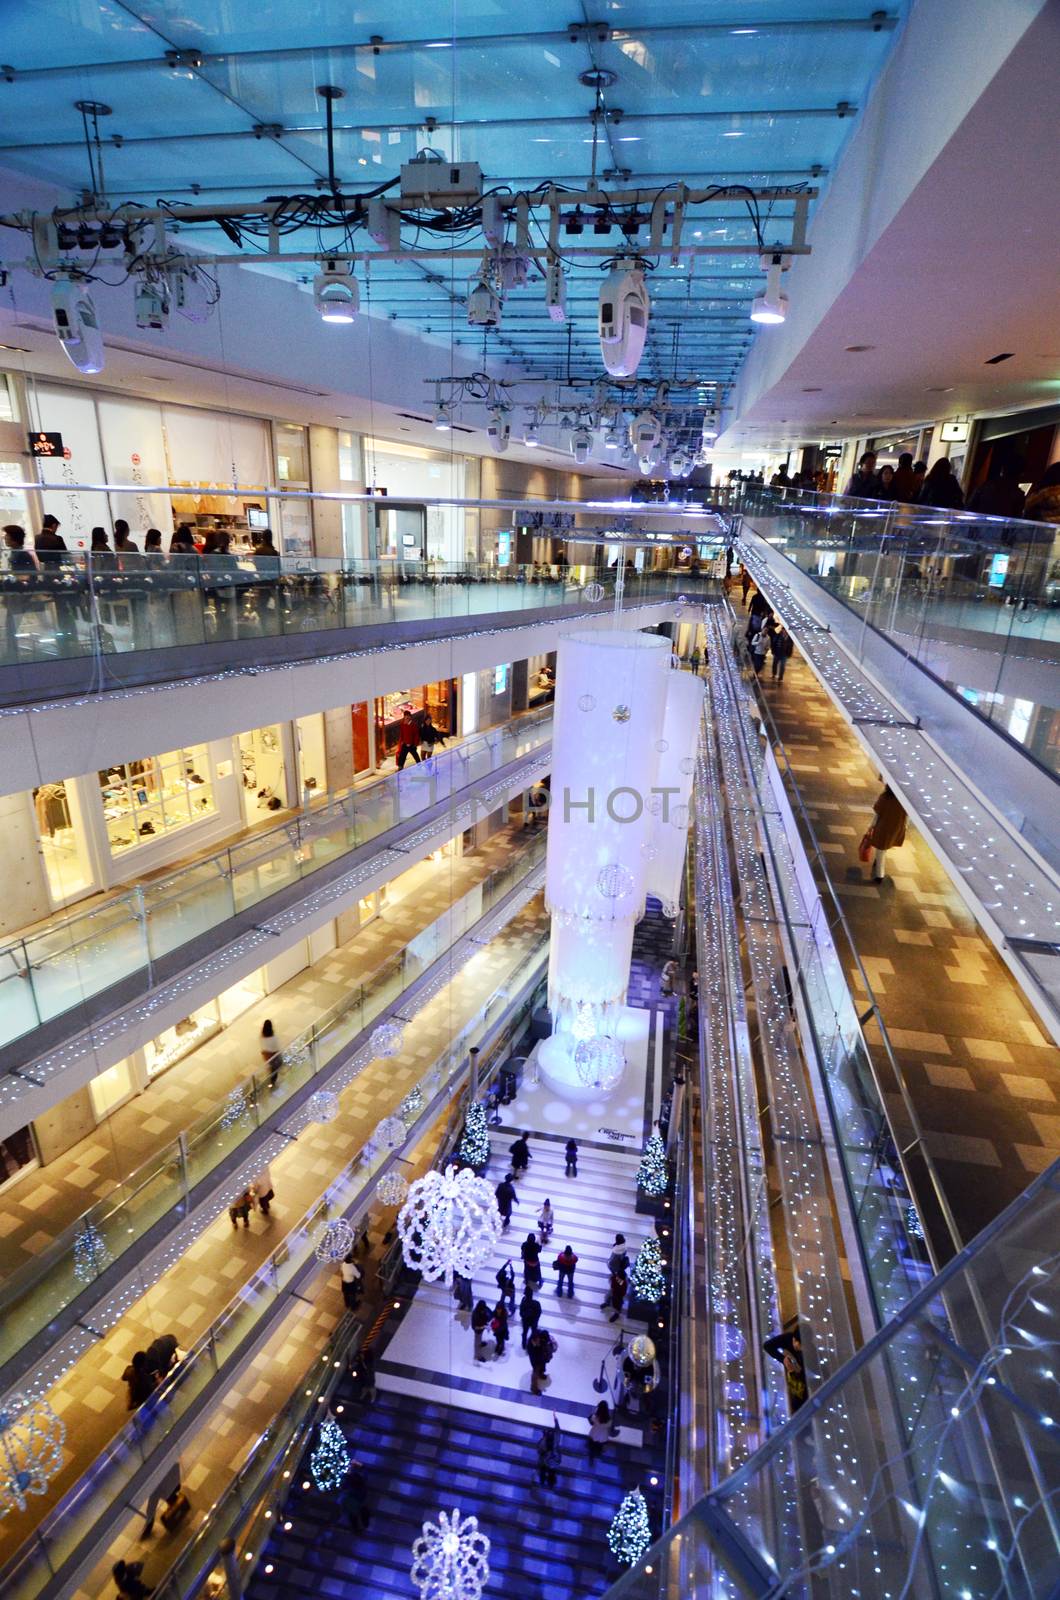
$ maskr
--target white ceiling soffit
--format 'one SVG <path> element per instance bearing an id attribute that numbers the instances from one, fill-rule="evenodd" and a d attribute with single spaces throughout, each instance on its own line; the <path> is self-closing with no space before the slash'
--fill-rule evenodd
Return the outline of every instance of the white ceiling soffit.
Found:
<path id="1" fill-rule="evenodd" d="M 839 434 L 862 436 L 896 424 L 973 412 L 1004 412 L 1060 400 L 1060 168 L 1057 162 L 1057 85 L 1060 81 L 1060 5 L 966 0 L 958 6 L 919 0 L 877 91 L 887 104 L 880 123 L 871 103 L 810 229 L 815 252 L 786 275 L 792 310 L 785 326 L 759 338 L 742 372 L 722 447 L 804 442 Z M 973 98 L 934 158 L 909 173 L 931 132 L 931 106 L 945 105 L 954 72 Z M 931 13 L 946 13 L 947 28 L 930 30 Z M 989 360 L 1005 351 L 1012 357 L 994 366 Z M 908 195 L 894 210 L 894 196 Z"/>

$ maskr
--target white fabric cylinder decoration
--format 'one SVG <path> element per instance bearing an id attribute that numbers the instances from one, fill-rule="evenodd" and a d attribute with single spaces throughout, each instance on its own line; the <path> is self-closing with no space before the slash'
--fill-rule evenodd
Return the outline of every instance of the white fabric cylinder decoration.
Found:
<path id="1" fill-rule="evenodd" d="M 697 677 L 686 672 L 671 672 L 667 682 L 667 696 L 658 756 L 659 765 L 656 782 L 664 803 L 652 819 L 652 830 L 648 841 L 646 885 L 648 893 L 660 899 L 666 915 L 675 915 L 679 904 L 687 841 L 690 801 L 694 778 L 696 753 L 706 685 Z"/>
<path id="2" fill-rule="evenodd" d="M 628 986 L 634 927 L 643 910 L 648 862 L 644 847 L 653 822 L 649 804 L 655 783 L 670 656 L 670 642 L 660 635 L 605 631 L 576 633 L 559 641 L 545 899 L 552 916 L 549 974 L 549 1002 L 556 1036 L 566 1035 L 566 1044 L 611 1031 Z M 569 1050 L 564 1050 L 570 1070 L 557 1070 L 555 1049 L 541 1055 L 547 1077 L 562 1078 L 564 1088 L 580 1089 Z"/>

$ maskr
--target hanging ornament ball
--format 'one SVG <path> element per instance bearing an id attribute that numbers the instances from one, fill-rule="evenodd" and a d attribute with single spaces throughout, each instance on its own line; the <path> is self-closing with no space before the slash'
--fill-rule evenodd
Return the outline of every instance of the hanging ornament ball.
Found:
<path id="1" fill-rule="evenodd" d="M 407 1268 L 421 1272 L 427 1283 L 442 1279 L 450 1286 L 454 1272 L 470 1278 L 489 1259 L 500 1237 L 502 1222 L 491 1181 L 478 1177 L 470 1167 L 458 1171 L 452 1163 L 442 1172 L 431 1170 L 411 1185 L 407 1200 L 399 1213 L 397 1227 Z"/>
<path id="2" fill-rule="evenodd" d="M 344 1217 L 324 1222 L 318 1231 L 315 1247 L 316 1258 L 322 1262 L 337 1262 L 343 1260 L 353 1247 L 355 1236 L 351 1225 Z"/>
<path id="3" fill-rule="evenodd" d="M 380 1203 L 389 1207 L 401 1205 L 407 1197 L 409 1190 L 409 1184 L 402 1174 L 392 1171 L 384 1174 L 379 1180 L 376 1187 L 376 1196 Z"/>
<path id="4" fill-rule="evenodd" d="M 575 1070 L 580 1081 L 587 1086 L 607 1090 L 613 1088 L 621 1078 L 626 1065 L 624 1053 L 619 1043 L 611 1037 L 599 1036 L 591 1039 L 580 1041 L 575 1048 L 574 1057 Z"/>
<path id="5" fill-rule="evenodd" d="M 641 847 L 641 853 L 647 861 L 653 861 L 657 858 L 658 852 L 658 847 L 654 840 L 649 839 L 644 841 Z"/>
<path id="6" fill-rule="evenodd" d="M 668 751 L 669 747 L 669 743 L 665 738 L 661 738 L 655 742 L 655 750 L 661 754 Z"/>
<path id="7" fill-rule="evenodd" d="M 695 770 L 695 758 L 691 756 L 687 756 L 682 758 L 679 764 L 681 772 L 687 775 L 693 774 Z"/>
<path id="8" fill-rule="evenodd" d="M 373 1141 L 378 1148 L 392 1150 L 401 1146 L 405 1141 L 407 1130 L 404 1122 L 400 1116 L 390 1116 L 381 1120 L 374 1132 Z"/>
<path id="9" fill-rule="evenodd" d="M 424 1096 L 418 1084 L 403 1098 L 398 1110 L 398 1114 L 407 1128 L 412 1126 L 422 1112 L 424 1104 Z"/>
<path id="10" fill-rule="evenodd" d="M 389 1058 L 398 1054 L 403 1046 L 404 1038 L 404 1029 L 400 1022 L 392 1019 L 382 1023 L 373 1030 L 370 1040 L 372 1050 L 375 1057 Z"/>
<path id="11" fill-rule="evenodd" d="M 647 803 L 647 810 L 651 816 L 658 817 L 662 814 L 663 806 L 663 795 L 656 793 L 652 793 Z"/>
<path id="12" fill-rule="evenodd" d="M 687 830 L 689 823 L 690 814 L 688 804 L 678 804 L 671 809 L 670 818 L 672 825 L 679 830 Z"/>
<path id="13" fill-rule="evenodd" d="M 595 709 L 596 703 L 596 699 L 592 694 L 586 693 L 579 697 L 578 704 L 578 708 L 584 713 L 588 713 Z"/>
<path id="14" fill-rule="evenodd" d="M 606 899 L 618 899 L 632 892 L 634 885 L 633 876 L 625 866 L 619 863 L 610 863 L 599 871 L 597 879 L 597 890 Z"/>
<path id="15" fill-rule="evenodd" d="M 621 704 L 615 707 L 612 712 L 613 719 L 618 723 L 627 723 L 630 719 L 631 713 L 630 709 L 627 705 Z"/>
<path id="16" fill-rule="evenodd" d="M 326 1090 L 318 1090 L 312 1095 L 307 1103 L 307 1108 L 310 1120 L 322 1123 L 328 1123 L 333 1121 L 337 1118 L 339 1111 L 339 1096 L 333 1092 Z"/>
<path id="17" fill-rule="evenodd" d="M 477 1518 L 472 1515 L 462 1520 L 458 1509 L 454 1508 L 451 1518 L 445 1511 L 439 1512 L 438 1523 L 424 1522 L 421 1533 L 412 1546 L 411 1580 L 422 1600 L 478 1600 L 489 1578 L 488 1556 L 490 1551 L 490 1540 L 479 1531 Z"/>
<path id="18" fill-rule="evenodd" d="M 661 901 L 661 908 L 663 916 L 671 921 L 676 918 L 678 914 L 678 906 L 675 902 L 665 899 Z"/>
<path id="19" fill-rule="evenodd" d="M 630 1358 L 638 1368 L 646 1369 L 652 1366 L 656 1358 L 656 1349 L 652 1339 L 645 1334 L 640 1334 L 631 1343 L 629 1349 Z"/>
<path id="20" fill-rule="evenodd" d="M 4 1464 L 0 1476 L 0 1519 L 13 1510 L 27 1510 L 27 1495 L 44 1495 L 62 1464 L 66 1427 L 47 1401 L 39 1396 L 7 1395 L 0 1409 L 0 1459 Z"/>
<path id="21" fill-rule="evenodd" d="M 591 582 L 585 586 L 583 593 L 586 600 L 591 603 L 599 603 L 604 597 L 605 591 L 603 585 L 598 582 Z"/>

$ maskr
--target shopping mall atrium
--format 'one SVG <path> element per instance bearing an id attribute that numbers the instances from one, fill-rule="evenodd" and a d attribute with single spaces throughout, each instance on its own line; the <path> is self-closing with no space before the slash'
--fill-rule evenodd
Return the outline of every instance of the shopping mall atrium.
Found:
<path id="1" fill-rule="evenodd" d="M 6 0 L 0 22 L 0 1597 L 40 1600 L 1057 1600 L 1060 1595 L 1060 44 L 1059 0 L 543 0 L 390 0 Z"/>

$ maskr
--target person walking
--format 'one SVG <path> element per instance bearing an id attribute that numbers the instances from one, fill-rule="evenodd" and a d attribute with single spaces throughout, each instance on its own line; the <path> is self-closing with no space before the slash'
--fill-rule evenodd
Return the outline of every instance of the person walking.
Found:
<path id="1" fill-rule="evenodd" d="M 268 1086 L 270 1093 L 275 1091 L 283 1061 L 281 1044 L 271 1019 L 265 1019 L 262 1026 L 260 1038 L 260 1053 L 268 1072 Z"/>
<path id="2" fill-rule="evenodd" d="M 940 457 L 932 466 L 924 479 L 919 496 L 920 503 L 932 507 L 955 509 L 963 509 L 964 497 L 958 481 L 953 473 L 952 465 L 948 457 Z"/>
<path id="3" fill-rule="evenodd" d="M 521 1344 L 524 1350 L 528 1347 L 528 1340 L 536 1330 L 540 1319 L 542 1309 L 539 1301 L 535 1298 L 532 1287 L 527 1286 L 519 1305 L 519 1314 L 522 1332 Z"/>
<path id="4" fill-rule="evenodd" d="M 341 1291 L 346 1309 L 352 1311 L 357 1308 L 363 1291 L 363 1272 L 354 1259 L 353 1249 L 340 1261 L 340 1273 Z"/>
<path id="5" fill-rule="evenodd" d="M 453 1280 L 453 1294 L 460 1312 L 471 1311 L 474 1303 L 472 1279 L 454 1271 Z"/>
<path id="6" fill-rule="evenodd" d="M 432 754 L 437 745 L 446 745 L 446 736 L 434 724 L 430 712 L 425 710 L 421 731 L 421 741 L 425 747 L 428 759 Z"/>
<path id="7" fill-rule="evenodd" d="M 120 518 L 115 520 L 114 527 L 114 549 L 118 552 L 128 554 L 139 554 L 139 548 L 131 537 L 130 526 L 126 520 Z"/>
<path id="8" fill-rule="evenodd" d="M 501 1293 L 502 1300 L 506 1301 L 512 1313 L 516 1310 L 515 1274 L 512 1262 L 509 1258 L 498 1271 L 495 1278 L 496 1283 Z"/>
<path id="9" fill-rule="evenodd" d="M 749 643 L 749 650 L 751 663 L 756 676 L 760 676 L 764 666 L 769 646 L 769 638 L 767 628 L 762 625 L 752 636 Z"/>
<path id="10" fill-rule="evenodd" d="M 252 1188 L 248 1186 L 229 1208 L 229 1215 L 233 1229 L 237 1229 L 240 1219 L 243 1223 L 244 1229 L 249 1230 L 249 1218 L 254 1202 L 254 1196 Z"/>
<path id="11" fill-rule="evenodd" d="M 136 1411 L 150 1396 L 157 1385 L 158 1375 L 150 1366 L 146 1351 L 140 1350 L 134 1353 L 130 1362 L 123 1371 L 122 1378 L 127 1386 L 127 1410 Z"/>
<path id="12" fill-rule="evenodd" d="M 518 1203 L 517 1192 L 513 1183 L 513 1174 L 509 1171 L 495 1189 L 495 1196 L 497 1204 L 503 1223 L 503 1231 L 507 1231 L 510 1225 L 513 1206 Z"/>
<path id="13" fill-rule="evenodd" d="M 542 1247 L 550 1242 L 554 1228 L 554 1215 L 550 1200 L 546 1198 L 543 1202 L 538 1219 L 538 1225 Z"/>
<path id="14" fill-rule="evenodd" d="M 531 1367 L 531 1393 L 540 1397 L 542 1391 L 542 1386 L 547 1376 L 547 1368 L 557 1348 L 556 1342 L 546 1330 L 538 1324 L 526 1345 Z"/>
<path id="15" fill-rule="evenodd" d="M 529 1287 L 539 1287 L 542 1282 L 542 1272 L 540 1264 L 540 1247 L 536 1233 L 529 1233 L 521 1247 L 524 1275 L 524 1284 Z"/>
<path id="16" fill-rule="evenodd" d="M 615 1323 L 620 1317 L 628 1288 L 628 1278 L 625 1270 L 617 1269 L 611 1272 L 608 1294 L 602 1308 L 611 1307 L 609 1321 Z"/>
<path id="17" fill-rule="evenodd" d="M 862 860 L 868 860 L 868 851 L 872 851 L 872 882 L 882 882 L 885 877 L 886 855 L 889 850 L 904 844 L 906 833 L 907 813 L 888 784 L 874 803 L 874 820 L 864 836 L 861 846 Z"/>
<path id="18" fill-rule="evenodd" d="M 808 1396 L 808 1391 L 800 1331 L 797 1324 L 793 1328 L 772 1336 L 763 1343 L 765 1353 L 783 1364 L 790 1411 L 794 1413 L 804 1404 Z"/>
<path id="19" fill-rule="evenodd" d="M 368 1503 L 369 1495 L 369 1486 L 361 1462 L 356 1460 L 351 1462 L 344 1479 L 341 1498 L 344 1512 L 353 1531 L 365 1532 L 369 1526 L 371 1515 Z"/>
<path id="20" fill-rule="evenodd" d="M 185 1353 L 180 1350 L 176 1335 L 169 1333 L 158 1337 L 149 1345 L 145 1353 L 149 1370 L 155 1374 L 157 1383 L 161 1381 L 178 1363 Z"/>
<path id="21" fill-rule="evenodd" d="M 399 742 L 396 757 L 396 765 L 399 770 L 403 769 L 407 758 L 410 754 L 418 765 L 421 759 L 418 747 L 420 740 L 419 731 L 410 709 L 406 708 L 399 723 Z"/>
<path id="22" fill-rule="evenodd" d="M 898 462 L 890 488 L 890 497 L 897 503 L 908 504 L 914 501 L 917 493 L 918 483 L 913 471 L 913 456 L 909 451 L 899 455 Z"/>
<path id="23" fill-rule="evenodd" d="M 689 660 L 691 669 L 694 675 L 698 675 L 700 658 L 698 649 L 694 648 L 691 653 Z"/>
<path id="24" fill-rule="evenodd" d="M 595 1462 L 599 1457 L 605 1445 L 610 1440 L 613 1421 L 611 1410 L 606 1400 L 602 1400 L 589 1414 L 589 1428 L 587 1446 L 590 1461 Z"/>
<path id="25" fill-rule="evenodd" d="M 565 1153 L 566 1164 L 565 1171 L 565 1177 L 577 1177 L 578 1143 L 573 1137 L 566 1142 Z"/>
<path id="26" fill-rule="evenodd" d="M 486 1302 L 480 1299 L 476 1304 L 472 1313 L 471 1326 L 474 1337 L 474 1361 L 479 1362 L 485 1361 L 485 1350 L 484 1337 L 492 1319 L 490 1310 Z"/>
<path id="27" fill-rule="evenodd" d="M 143 1562 L 127 1562 L 120 1559 L 112 1568 L 112 1575 L 119 1594 L 125 1600 L 146 1600 L 155 1590 L 142 1582 Z"/>
<path id="28" fill-rule="evenodd" d="M 741 572 L 740 581 L 742 600 L 746 608 L 748 601 L 748 592 L 752 585 L 752 580 L 748 569 L 744 567 Z"/>
<path id="29" fill-rule="evenodd" d="M 258 1210 L 264 1217 L 269 1218 L 271 1205 L 274 1198 L 274 1191 L 270 1167 L 266 1165 L 254 1180 L 253 1187 Z"/>
<path id="30" fill-rule="evenodd" d="M 628 1273 L 630 1260 L 626 1247 L 626 1236 L 622 1233 L 616 1233 L 609 1258 L 608 1265 L 608 1270 L 611 1275 L 617 1272 L 624 1274 Z"/>
<path id="31" fill-rule="evenodd" d="M 557 1470 L 562 1458 L 554 1428 L 547 1428 L 543 1432 L 537 1446 L 538 1470 L 538 1481 L 543 1487 L 552 1488 L 557 1484 Z"/>
<path id="32" fill-rule="evenodd" d="M 558 1272 L 557 1296 L 562 1296 L 565 1281 L 568 1291 L 568 1298 L 574 1298 L 574 1274 L 578 1258 L 569 1243 L 553 1262 L 554 1269 Z"/>
<path id="33" fill-rule="evenodd" d="M 845 492 L 847 496 L 874 499 L 878 497 L 880 484 L 876 470 L 876 451 L 868 450 L 859 459 L 858 465 L 848 484 Z"/>
<path id="34" fill-rule="evenodd" d="M 524 1131 L 510 1148 L 510 1153 L 512 1173 L 515 1179 L 520 1179 L 528 1169 L 531 1158 L 528 1142 L 530 1136 L 529 1131 Z"/>
<path id="35" fill-rule="evenodd" d="M 495 1341 L 495 1354 L 497 1358 L 502 1357 L 510 1337 L 508 1309 L 503 1296 L 495 1306 L 490 1325 Z"/>
<path id="36" fill-rule="evenodd" d="M 772 656 L 771 673 L 772 678 L 783 680 L 787 662 L 793 652 L 794 646 L 791 636 L 782 624 L 772 634 L 770 647 Z"/>

